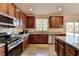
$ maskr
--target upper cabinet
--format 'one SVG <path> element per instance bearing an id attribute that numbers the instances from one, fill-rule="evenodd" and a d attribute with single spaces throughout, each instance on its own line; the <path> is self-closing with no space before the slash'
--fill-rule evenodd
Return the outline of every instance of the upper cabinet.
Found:
<path id="1" fill-rule="evenodd" d="M 22 25 L 25 29 L 26 28 L 27 18 L 25 14 L 23 14 L 22 19 Z"/>
<path id="2" fill-rule="evenodd" d="M 13 17 L 15 17 L 15 13 L 16 9 L 15 5 L 11 3 L 9 3 L 8 10 L 8 14 Z"/>
<path id="3" fill-rule="evenodd" d="M 63 26 L 63 16 L 50 16 L 49 19 L 49 27 L 52 28 L 62 28 Z"/>
<path id="4" fill-rule="evenodd" d="M 0 12 L 2 12 L 6 14 L 8 13 L 8 3 L 0 3 Z"/>
<path id="5" fill-rule="evenodd" d="M 34 28 L 35 26 L 35 17 L 33 16 L 27 16 L 27 19 L 26 28 Z"/>

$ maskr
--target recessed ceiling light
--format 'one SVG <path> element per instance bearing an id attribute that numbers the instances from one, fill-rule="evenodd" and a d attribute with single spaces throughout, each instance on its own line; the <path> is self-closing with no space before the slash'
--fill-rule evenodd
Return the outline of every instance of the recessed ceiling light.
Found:
<path id="1" fill-rule="evenodd" d="M 58 8 L 59 11 L 62 11 L 62 8 Z"/>
<path id="2" fill-rule="evenodd" d="M 30 11 L 32 11 L 32 8 L 30 8 Z"/>

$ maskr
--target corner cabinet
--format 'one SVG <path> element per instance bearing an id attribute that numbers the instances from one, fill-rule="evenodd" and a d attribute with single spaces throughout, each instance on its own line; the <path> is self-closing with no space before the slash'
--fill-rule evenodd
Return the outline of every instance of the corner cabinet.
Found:
<path id="1" fill-rule="evenodd" d="M 35 16 L 27 16 L 27 19 L 26 28 L 34 28 L 35 26 Z"/>
<path id="2" fill-rule="evenodd" d="M 63 26 L 63 16 L 50 16 L 49 19 L 49 28 L 62 28 Z"/>

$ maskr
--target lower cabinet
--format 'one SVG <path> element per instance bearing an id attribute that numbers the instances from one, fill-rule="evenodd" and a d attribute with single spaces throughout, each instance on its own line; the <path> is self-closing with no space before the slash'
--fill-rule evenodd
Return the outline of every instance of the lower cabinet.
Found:
<path id="1" fill-rule="evenodd" d="M 25 50 L 29 44 L 29 41 L 27 37 L 24 38 L 23 46 L 23 50 Z"/>
<path id="2" fill-rule="evenodd" d="M 0 56 L 5 56 L 5 46 L 1 47 L 0 48 Z"/>
<path id="3" fill-rule="evenodd" d="M 59 56 L 64 56 L 64 45 L 60 44 L 59 45 Z"/>
<path id="4" fill-rule="evenodd" d="M 71 46 L 67 44 L 65 44 L 65 56 L 75 56 L 76 54 L 76 53 L 75 50 L 76 52 L 75 48 L 74 48 Z"/>
<path id="5" fill-rule="evenodd" d="M 78 56 L 79 54 L 79 50 L 69 44 L 68 44 L 65 42 L 59 39 L 55 38 L 55 50 L 58 56 Z"/>
<path id="6" fill-rule="evenodd" d="M 58 40 L 55 39 L 55 51 L 57 54 L 58 56 L 59 51 L 59 47 L 58 44 L 59 46 L 58 42 L 59 44 Z"/>
<path id="7" fill-rule="evenodd" d="M 48 34 L 30 34 L 29 39 L 30 43 L 33 44 L 47 44 L 48 42 Z"/>

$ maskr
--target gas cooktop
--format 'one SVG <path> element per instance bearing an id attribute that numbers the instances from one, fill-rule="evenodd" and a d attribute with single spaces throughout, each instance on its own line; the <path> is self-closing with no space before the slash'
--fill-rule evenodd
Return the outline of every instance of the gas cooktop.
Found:
<path id="1" fill-rule="evenodd" d="M 0 43 L 8 43 L 8 44 L 17 40 L 21 39 L 23 37 L 13 37 L 7 38 L 1 37 L 0 39 Z"/>

